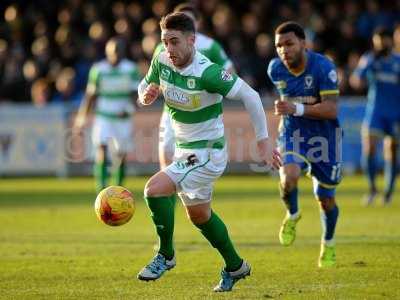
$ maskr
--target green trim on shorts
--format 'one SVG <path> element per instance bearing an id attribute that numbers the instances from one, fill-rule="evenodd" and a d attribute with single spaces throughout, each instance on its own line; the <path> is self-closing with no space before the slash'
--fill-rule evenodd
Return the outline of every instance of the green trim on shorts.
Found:
<path id="1" fill-rule="evenodd" d="M 188 149 L 202 149 L 207 148 L 218 149 L 222 150 L 225 146 L 225 137 L 223 136 L 219 138 L 214 140 L 203 140 L 191 142 L 182 143 L 180 142 L 176 142 L 176 146 L 177 148 Z"/>
<path id="2" fill-rule="evenodd" d="M 129 114 L 124 116 L 119 115 L 119 114 L 104 112 L 100 111 L 96 111 L 96 115 L 104 117 L 110 119 L 115 120 L 119 120 L 128 119 L 133 115 Z"/>
<path id="3" fill-rule="evenodd" d="M 206 165 L 210 160 L 210 157 L 206 162 L 201 165 L 197 166 L 192 169 L 191 169 L 186 173 L 185 174 L 182 179 L 178 181 L 178 185 L 179 184 L 185 179 L 188 174 L 194 170 L 195 170 Z"/>

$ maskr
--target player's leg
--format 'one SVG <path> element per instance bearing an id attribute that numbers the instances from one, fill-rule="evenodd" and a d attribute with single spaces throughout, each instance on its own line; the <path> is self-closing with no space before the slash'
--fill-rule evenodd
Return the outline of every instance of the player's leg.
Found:
<path id="1" fill-rule="evenodd" d="M 384 162 L 385 160 L 384 169 L 384 174 L 385 182 L 383 200 L 383 204 L 387 204 L 390 203 L 394 189 L 394 185 L 397 172 L 397 153 L 398 143 L 394 137 L 386 137 L 384 140 Z"/>
<path id="2" fill-rule="evenodd" d="M 321 251 L 318 263 L 319 267 L 330 267 L 336 265 L 336 259 L 335 242 L 334 237 L 337 221 L 339 214 L 339 209 L 336 203 L 335 198 L 335 187 L 328 187 L 324 186 L 317 181 L 313 177 L 314 187 L 314 193 L 316 198 L 319 202 L 320 208 L 321 222 L 322 228 Z"/>
<path id="3" fill-rule="evenodd" d="M 107 161 L 108 143 L 110 139 L 111 134 L 110 121 L 104 119 L 100 117 L 95 117 L 92 133 L 92 141 L 95 148 L 95 162 L 93 168 L 93 173 L 94 173 L 96 189 L 97 193 L 107 186 L 108 175 L 107 170 Z"/>
<path id="4" fill-rule="evenodd" d="M 222 271 L 222 279 L 213 290 L 219 292 L 230 291 L 236 282 L 250 274 L 250 267 L 239 255 L 235 249 L 231 240 L 226 226 L 219 216 L 212 210 L 210 204 L 215 180 L 221 176 L 226 166 L 227 160 L 227 153 L 226 149 L 200 149 L 192 150 L 182 150 L 186 159 L 180 162 L 175 162 L 165 171 L 169 174 L 180 173 L 179 179 L 176 184 L 179 188 L 179 195 L 186 209 L 188 217 L 192 222 L 209 242 L 221 255 L 225 262 L 225 266 Z M 177 157 L 179 157 L 179 151 L 177 151 Z M 178 166 L 174 167 L 175 163 Z"/>
<path id="5" fill-rule="evenodd" d="M 156 229 L 157 234 L 159 238 L 159 248 L 158 253 L 149 264 L 140 271 L 138 275 L 138 279 L 147 281 L 150 280 L 155 280 L 161 277 L 165 271 L 174 267 L 176 263 L 175 259 L 173 242 L 174 220 L 174 204 L 170 196 L 175 194 L 176 190 L 174 181 L 164 172 L 160 171 L 152 177 L 149 180 L 146 184 L 144 192 L 145 200 L 151 212 L 151 216 Z"/>
<path id="6" fill-rule="evenodd" d="M 127 153 L 133 149 L 133 136 L 132 123 L 133 123 L 131 119 L 113 120 L 112 127 L 112 148 L 113 158 L 112 160 L 113 164 L 113 168 L 112 177 L 114 185 L 122 185 L 125 178 L 126 170 L 126 159 Z"/>
<path id="7" fill-rule="evenodd" d="M 301 169 L 299 165 L 293 163 L 289 163 L 280 168 L 279 175 L 280 173 L 280 192 L 281 198 L 285 205 L 287 209 L 287 213 L 285 218 L 280 229 L 279 236 L 280 243 L 285 246 L 289 246 L 294 242 L 296 235 L 296 223 L 300 220 L 301 216 L 298 207 L 298 181 L 301 174 Z"/>
<path id="8" fill-rule="evenodd" d="M 124 152 L 120 152 L 116 154 L 114 159 L 113 160 L 113 170 L 112 179 L 115 185 L 121 186 L 122 185 L 125 178 L 126 158 L 126 153 Z"/>
<path id="9" fill-rule="evenodd" d="M 160 169 L 162 170 L 172 163 L 175 150 L 175 136 L 174 131 L 172 127 L 172 123 L 171 118 L 169 114 L 165 108 L 164 109 L 160 120 L 159 131 L 159 157 Z M 173 203 L 175 207 L 176 204 L 176 194 L 170 196 Z"/>
<path id="10" fill-rule="evenodd" d="M 225 261 L 225 267 L 222 272 L 222 279 L 218 285 L 213 289 L 218 292 L 230 291 L 236 281 L 250 274 L 250 267 L 238 254 L 231 240 L 226 226 L 220 218 L 211 208 L 209 200 L 207 202 L 189 206 L 185 206 L 189 218 L 192 222 L 200 231 L 213 247 L 216 248 Z M 191 202 L 202 202 L 205 200 L 200 200 L 192 199 Z"/>
<path id="11" fill-rule="evenodd" d="M 368 181 L 369 189 L 368 193 L 363 201 L 366 206 L 372 203 L 377 194 L 376 179 L 377 168 L 376 161 L 376 152 L 378 137 L 376 134 L 373 134 L 369 131 L 364 131 L 362 135 L 362 141 L 363 157 L 362 162 L 364 173 L 366 174 Z"/>
<path id="12" fill-rule="evenodd" d="M 105 144 L 101 144 L 97 146 L 96 151 L 95 157 L 94 172 L 96 191 L 98 193 L 107 186 L 108 173 L 107 172 L 107 145 Z"/>

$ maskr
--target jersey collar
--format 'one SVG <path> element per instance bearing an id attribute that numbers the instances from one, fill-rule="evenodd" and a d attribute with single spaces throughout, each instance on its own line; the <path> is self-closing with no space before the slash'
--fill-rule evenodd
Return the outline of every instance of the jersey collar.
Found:
<path id="1" fill-rule="evenodd" d="M 288 72 L 297 77 L 303 74 L 307 68 L 309 60 L 309 53 L 306 49 L 305 58 L 306 56 L 306 61 L 304 65 L 303 69 L 300 70 L 296 72 L 288 68 L 287 67 Z"/>

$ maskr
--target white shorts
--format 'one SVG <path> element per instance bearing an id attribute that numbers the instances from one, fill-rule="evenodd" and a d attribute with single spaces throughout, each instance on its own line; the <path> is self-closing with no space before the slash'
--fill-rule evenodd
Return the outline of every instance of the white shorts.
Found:
<path id="1" fill-rule="evenodd" d="M 107 119 L 100 116 L 96 116 L 93 127 L 92 134 L 92 141 L 94 146 L 107 145 L 111 146 L 113 150 L 119 153 L 126 153 L 133 149 L 133 123 L 131 118 L 121 119 Z"/>
<path id="2" fill-rule="evenodd" d="M 159 152 L 166 153 L 170 154 L 170 156 L 173 156 L 175 149 L 175 136 L 174 131 L 172 127 L 172 123 L 170 115 L 166 110 L 163 110 L 163 112 L 161 116 L 159 128 Z"/>
<path id="3" fill-rule="evenodd" d="M 174 182 L 176 185 L 178 194 L 185 206 L 190 206 L 205 203 L 211 201 L 214 183 L 224 172 L 227 162 L 228 155 L 226 148 L 222 149 L 186 149 L 176 148 L 173 162 L 163 170 Z"/>

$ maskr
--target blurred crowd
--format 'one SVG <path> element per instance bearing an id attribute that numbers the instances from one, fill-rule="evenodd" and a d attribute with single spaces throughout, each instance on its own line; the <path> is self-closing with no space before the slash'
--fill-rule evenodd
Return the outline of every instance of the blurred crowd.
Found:
<path id="1" fill-rule="evenodd" d="M 169 12 L 182 1 L 165 0 L 139 1 L 79 0 L 59 1 L 36 0 L 38 1 L 2 1 L 0 8 L 0 102 L 32 102 L 37 106 L 43 106 L 49 103 L 67 103 L 78 105 L 83 96 L 90 67 L 94 62 L 104 58 L 104 45 L 110 37 L 117 35 L 124 39 L 127 45 L 127 56 L 138 64 L 143 75 L 147 71 L 154 48 L 159 43 L 160 35 L 158 23 L 161 17 Z M 232 60 L 238 73 L 263 95 L 272 93 L 272 85 L 267 78 L 266 72 L 268 61 L 275 56 L 273 29 L 280 23 L 287 20 L 295 20 L 305 27 L 309 45 L 312 49 L 329 55 L 338 66 L 341 93 L 351 95 L 355 93 L 348 85 L 348 77 L 356 65 L 361 54 L 370 48 L 370 40 L 373 30 L 380 25 L 392 29 L 400 22 L 400 0 L 384 1 L 369 0 L 363 1 L 349 0 L 345 1 L 303 0 L 280 1 L 274 0 L 232 1 L 215 0 L 199 1 L 190 1 L 197 6 L 202 16 L 199 30 L 219 41 Z"/>

